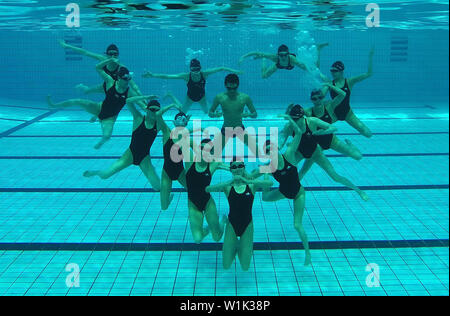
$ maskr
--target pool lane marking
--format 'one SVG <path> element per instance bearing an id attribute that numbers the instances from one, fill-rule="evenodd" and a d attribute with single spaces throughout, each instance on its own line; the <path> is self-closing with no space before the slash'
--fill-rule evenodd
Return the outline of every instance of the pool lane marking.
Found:
<path id="1" fill-rule="evenodd" d="M 449 120 L 449 116 L 445 117 L 383 117 L 365 118 L 361 118 L 360 121 L 381 120 Z M 89 120 L 47 120 L 40 123 L 89 123 Z M 257 119 L 245 120 L 244 123 L 257 122 L 285 122 L 285 120 L 277 119 L 261 118 L 263 119 Z M 219 122 L 223 124 L 223 120 L 213 119 L 199 119 L 203 122 Z M 124 123 L 133 122 L 133 120 L 118 120 L 117 123 Z"/>
<path id="2" fill-rule="evenodd" d="M 32 124 L 37 122 L 43 119 L 52 115 L 58 111 L 59 110 L 52 110 L 34 118 L 8 130 L 4 132 L 0 133 L 0 138 L 11 135 L 11 134 L 20 130 L 31 125 Z"/>
<path id="3" fill-rule="evenodd" d="M 10 135 L 4 137 L 8 138 L 100 138 L 102 135 Z M 374 136 L 383 136 L 406 135 L 449 135 L 449 131 L 443 131 L 441 132 L 393 132 L 377 133 L 373 133 Z M 341 136 L 360 136 L 360 133 L 337 133 L 334 135 Z M 131 135 L 112 135 L 111 139 L 112 138 L 131 138 Z M 158 138 L 162 138 L 162 135 L 157 135 Z M 267 139 L 271 134 L 266 134 Z"/>
<path id="4" fill-rule="evenodd" d="M 121 156 L 0 156 L 0 160 L 115 160 L 121 158 Z M 430 157 L 449 156 L 449 153 L 393 153 L 389 154 L 364 154 L 363 157 L 365 158 L 388 157 Z M 325 157 L 332 158 L 350 158 L 344 155 L 336 154 L 330 154 Z M 162 160 L 165 158 L 162 156 L 150 156 L 154 160 Z M 244 158 L 249 159 L 254 158 L 246 155 Z M 224 158 L 231 159 L 228 156 Z"/>
<path id="5" fill-rule="evenodd" d="M 160 193 L 149 188 L 0 188 L 0 193 Z M 449 189 L 449 184 L 442 184 L 440 185 L 398 185 L 376 186 L 360 186 L 359 189 L 366 191 L 382 191 L 405 190 L 438 190 Z M 347 191 L 352 191 L 352 189 L 341 186 L 328 186 L 324 187 L 316 186 L 305 187 L 305 190 L 309 192 Z M 183 193 L 188 192 L 183 188 L 173 188 L 171 192 L 176 193 Z M 278 189 L 277 186 L 271 189 Z"/>
<path id="6" fill-rule="evenodd" d="M 35 243 L 0 243 L 0 250 L 5 251 L 135 251 L 139 252 L 144 251 L 222 251 L 223 243 L 203 243 L 199 245 L 192 243 Z M 312 250 L 328 250 L 351 249 L 384 249 L 407 248 L 449 248 L 449 239 L 433 239 L 431 240 L 374 240 L 352 241 L 312 241 L 308 243 Z M 254 251 L 296 250 L 303 250 L 304 248 L 301 242 L 254 242 Z"/>

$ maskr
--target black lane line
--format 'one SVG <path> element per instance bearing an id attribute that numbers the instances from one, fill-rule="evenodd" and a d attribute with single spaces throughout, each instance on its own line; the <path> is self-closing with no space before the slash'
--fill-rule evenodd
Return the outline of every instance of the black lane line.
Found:
<path id="1" fill-rule="evenodd" d="M 406 118 L 402 117 L 379 117 L 375 118 L 371 118 L 361 119 L 361 121 L 382 120 L 448 120 L 448 117 L 410 117 Z M 47 120 L 40 123 L 86 123 L 91 122 L 88 120 Z M 265 118 L 267 119 L 260 118 L 262 119 L 257 119 L 245 120 L 243 124 L 254 122 L 279 122 L 284 124 L 285 120 L 277 119 L 273 119 Z M 223 124 L 223 120 L 213 119 L 198 119 L 204 122 L 218 122 Z M 133 122 L 133 120 L 127 120 L 118 120 L 117 123 L 124 123 Z"/>
<path id="2" fill-rule="evenodd" d="M 160 193 L 152 189 L 141 188 L 0 188 L 0 193 Z M 376 186 L 360 186 L 360 190 L 371 191 L 412 190 L 432 190 L 449 189 L 449 184 L 443 184 L 441 185 L 398 185 Z M 309 192 L 345 191 L 353 191 L 349 188 L 343 187 L 326 186 L 328 187 L 305 187 L 305 190 Z M 183 188 L 173 188 L 171 192 L 178 193 L 188 192 Z M 274 189 L 279 189 L 275 187 Z"/>
<path id="3" fill-rule="evenodd" d="M 0 250 L 5 251 L 222 251 L 223 243 L 204 243 L 199 245 L 191 243 L 0 243 Z M 378 240 L 356 241 L 313 241 L 309 243 L 311 249 L 316 250 L 362 249 L 378 249 L 409 248 L 445 248 L 449 247 L 449 239 L 434 239 L 432 240 Z M 254 251 L 296 250 L 303 250 L 304 248 L 301 242 L 254 242 Z"/>
<path id="4" fill-rule="evenodd" d="M 41 120 L 42 119 L 47 117 L 57 112 L 57 110 L 52 110 L 37 117 L 31 120 L 25 122 L 4 132 L 0 133 L 0 138 L 7 136 L 8 136 L 13 133 L 26 127 Z"/>
<path id="5" fill-rule="evenodd" d="M 100 138 L 102 135 L 11 135 L 5 137 L 9 138 Z M 442 132 L 393 132 L 377 133 L 373 133 L 374 136 L 386 136 L 405 135 L 403 136 L 410 135 L 449 135 L 449 131 L 444 131 Z M 359 136 L 361 133 L 336 133 L 337 136 Z M 111 138 L 130 138 L 132 135 L 112 135 Z M 266 134 L 265 137 L 268 138 L 270 137 L 270 134 Z M 157 135 L 158 138 L 162 138 L 162 135 Z"/>
<path id="6" fill-rule="evenodd" d="M 120 158 L 120 156 L 0 156 L 0 160 L 115 160 Z M 449 153 L 391 153 L 389 154 L 365 154 L 362 156 L 366 158 L 387 157 L 416 157 L 445 156 L 449 156 Z M 337 154 L 330 154 L 325 157 L 332 158 L 349 158 L 343 155 Z M 152 156 L 151 158 L 154 160 L 162 160 L 165 158 L 162 156 Z M 256 157 L 246 156 L 243 158 L 248 159 L 254 158 Z M 224 157 L 228 159 L 233 157 Z"/>

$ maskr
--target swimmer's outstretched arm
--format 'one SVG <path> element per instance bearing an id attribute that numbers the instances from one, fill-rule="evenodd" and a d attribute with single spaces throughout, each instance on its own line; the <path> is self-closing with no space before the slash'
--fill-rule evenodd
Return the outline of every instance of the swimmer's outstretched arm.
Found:
<path id="1" fill-rule="evenodd" d="M 111 59 L 106 59 L 97 64 L 96 67 L 97 72 L 98 72 L 107 85 L 107 86 L 111 86 L 112 85 L 114 81 L 112 77 L 105 72 L 103 68 L 109 63 L 112 61 L 116 61 L 117 63 L 117 59 L 113 58 L 109 58 Z"/>
<path id="2" fill-rule="evenodd" d="M 173 108 L 175 108 L 179 110 L 181 110 L 179 106 L 180 105 L 178 105 L 174 103 L 170 105 L 161 109 L 161 110 L 156 113 L 157 116 L 160 117 L 161 117 L 167 112 Z"/>
<path id="3" fill-rule="evenodd" d="M 264 59 L 269 59 L 275 62 L 277 61 L 277 55 L 273 54 L 271 54 L 255 51 L 256 52 L 251 52 L 245 55 L 240 58 L 239 63 L 241 63 L 247 58 L 252 57 L 255 59 L 261 59 L 266 58 Z"/>
<path id="4" fill-rule="evenodd" d="M 345 99 L 346 95 L 346 93 L 345 91 L 330 83 L 326 83 L 325 82 L 324 87 L 322 90 L 326 89 L 330 89 L 336 92 L 337 94 L 337 95 L 331 102 L 330 106 L 333 111 L 337 106 L 341 104 L 341 102 Z"/>
<path id="5" fill-rule="evenodd" d="M 208 193 L 217 192 L 226 192 L 226 190 L 232 186 L 234 182 L 234 180 L 230 180 L 230 181 L 223 183 L 206 187 L 205 191 Z"/>
<path id="6" fill-rule="evenodd" d="M 100 61 L 107 59 L 107 57 L 103 55 L 94 53 L 78 47 L 67 44 L 65 41 L 59 41 L 60 45 L 64 48 L 66 49 L 70 49 L 76 52 L 86 56 L 89 57 L 96 59 Z"/>
<path id="7" fill-rule="evenodd" d="M 239 179 L 243 182 L 248 185 L 253 185 L 256 191 L 257 190 L 261 190 L 268 189 L 272 187 L 273 183 L 271 180 L 263 179 L 265 180 L 249 179 L 239 176 L 235 176 L 237 177 L 234 179 Z"/>
<path id="8" fill-rule="evenodd" d="M 285 115 L 282 114 L 277 117 L 284 118 L 289 121 L 289 123 L 286 128 L 286 130 L 290 129 L 291 127 L 294 131 L 294 139 L 290 146 L 296 149 L 299 147 L 301 140 L 302 136 L 302 132 L 300 128 L 294 120 L 292 119 L 290 115 L 284 114 Z M 283 146 L 280 146 L 279 149 L 280 150 L 283 148 L 289 136 L 290 135 L 286 135 L 285 142 L 284 140 Z"/>
<path id="9" fill-rule="evenodd" d="M 298 67 L 303 70 L 307 71 L 308 70 L 305 64 L 299 61 L 297 57 L 291 56 L 289 57 L 293 59 L 292 60 L 293 65 L 297 66 Z"/>
<path id="10" fill-rule="evenodd" d="M 210 109 L 208 114 L 210 118 L 215 118 L 222 117 L 223 113 L 219 112 L 216 111 L 220 104 L 220 100 L 219 96 L 216 96 Z"/>
<path id="11" fill-rule="evenodd" d="M 314 126 L 316 130 L 311 133 L 315 136 L 317 136 L 328 135 L 336 133 L 338 130 L 336 127 L 315 117 L 311 117 L 313 118 L 308 118 L 308 122 L 313 123 L 312 125 L 314 130 Z"/>
<path id="12" fill-rule="evenodd" d="M 133 120 L 136 120 L 138 118 L 142 118 L 143 116 L 137 109 L 134 104 L 135 103 L 128 102 L 128 99 L 127 101 L 127 107 L 132 115 L 133 116 Z"/>
<path id="13" fill-rule="evenodd" d="M 217 67 L 219 68 L 214 68 L 203 71 L 203 73 L 205 76 L 209 76 L 213 74 L 225 71 L 228 72 L 238 74 L 242 74 L 243 72 L 239 70 L 231 69 L 233 68 L 223 67 Z"/>
<path id="14" fill-rule="evenodd" d="M 369 78 L 373 75 L 373 64 L 374 48 L 372 48 L 369 54 L 369 58 L 368 69 L 366 73 L 349 79 L 349 84 L 351 89 L 354 85 L 354 84 L 358 83 Z"/>
<path id="15" fill-rule="evenodd" d="M 147 71 L 141 76 L 144 78 L 154 78 L 165 79 L 184 80 L 188 81 L 189 79 L 189 73 L 182 73 L 173 75 L 165 74 L 157 74 Z"/>

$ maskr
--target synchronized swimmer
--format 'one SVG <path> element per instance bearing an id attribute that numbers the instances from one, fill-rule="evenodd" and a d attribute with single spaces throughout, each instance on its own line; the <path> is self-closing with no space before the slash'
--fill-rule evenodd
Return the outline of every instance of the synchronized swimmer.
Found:
<path id="1" fill-rule="evenodd" d="M 63 47 L 98 60 L 96 69 L 104 83 L 91 87 L 81 84 L 76 87 L 86 94 L 95 93 L 105 93 L 104 102 L 96 102 L 85 99 L 72 99 L 55 104 L 49 95 L 47 101 L 50 108 L 61 109 L 77 106 L 94 116 L 90 122 L 100 121 L 103 137 L 94 147 L 99 150 L 112 136 L 115 123 L 122 110 L 126 105 L 133 117 L 130 145 L 119 159 L 106 169 L 84 171 L 85 178 L 97 176 L 105 180 L 133 165 L 139 166 L 154 191 L 160 193 L 161 210 L 167 210 L 173 198 L 172 185 L 175 180 L 187 190 L 188 204 L 188 217 L 194 242 L 200 244 L 210 233 L 214 241 L 219 242 L 223 237 L 223 268 L 229 270 L 237 256 L 243 270 L 247 271 L 250 267 L 253 254 L 254 231 L 252 209 L 257 192 L 262 192 L 262 201 L 275 202 L 283 199 L 292 200 L 294 208 L 293 221 L 305 250 L 305 266 L 310 265 L 312 261 L 307 234 L 303 225 L 303 219 L 306 201 L 306 191 L 301 182 L 313 164 L 317 164 L 335 181 L 355 191 L 365 201 L 369 200 L 368 195 L 346 178 L 338 174 L 323 152 L 331 149 L 355 160 L 361 160 L 363 156 L 357 147 L 348 140 L 342 141 L 336 135 L 337 129 L 333 124 L 338 121 L 345 121 L 362 135 L 370 138 L 373 134 L 355 115 L 350 105 L 350 95 L 355 84 L 369 78 L 372 74 L 374 49 L 370 51 L 368 72 L 349 79 L 344 76 L 345 65 L 339 61 L 334 63 L 330 69 L 333 81 L 321 74 L 322 86 L 313 90 L 310 97 L 313 106 L 307 109 L 298 104 L 290 104 L 285 113 L 277 116 L 287 121 L 278 140 L 268 139 L 261 150 L 256 136 L 246 132 L 242 119 L 259 117 L 257 111 L 250 96 L 239 91 L 241 71 L 225 67 L 203 70 L 200 61 L 196 59 L 191 60 L 189 73 L 173 75 L 156 74 L 146 71 L 143 78 L 179 79 L 187 81 L 187 96 L 183 104 L 171 93 L 165 95 L 173 101 L 163 108 L 157 95 L 143 95 L 132 77 L 132 73 L 118 60 L 119 48 L 113 44 L 108 47 L 105 54 L 98 54 L 60 42 Z M 291 53 L 286 45 L 280 45 L 277 54 L 251 52 L 240 58 L 239 63 L 250 57 L 263 60 L 262 78 L 267 79 L 280 69 L 287 70 L 299 69 L 309 71 L 302 59 Z M 223 118 L 222 130 L 212 137 L 205 137 L 198 143 L 191 139 L 192 133 L 201 132 L 187 129 L 191 116 L 187 114 L 193 103 L 199 103 L 204 112 L 211 118 Z M 223 151 L 228 141 L 237 137 L 258 157 L 268 157 L 268 163 L 248 173 L 243 159 L 234 156 L 229 166 L 221 162 Z M 226 91 L 217 95 L 209 109 L 206 94 L 206 81 L 209 76 L 222 71 L 229 72 L 224 81 Z M 161 132 L 164 163 L 159 177 L 149 153 L 160 131 Z M 224 192 L 229 204 L 229 215 L 220 217 L 212 192 Z M 231 172 L 232 179 L 219 184 L 212 185 L 213 176 L 219 169 Z M 178 111 L 172 121 L 175 128 L 169 127 L 169 122 L 164 116 L 171 108 Z M 317 46 L 318 52 L 317 67 L 320 67 L 320 51 L 329 44 L 322 44 Z M 272 189 L 271 177 L 278 182 L 279 188 Z M 274 62 L 272 66 L 266 67 L 265 59 Z M 324 100 L 329 91 L 332 100 Z M 304 160 L 300 172 L 297 166 Z M 221 148 L 215 140 L 221 140 Z M 263 166 L 269 167 L 263 172 Z"/>

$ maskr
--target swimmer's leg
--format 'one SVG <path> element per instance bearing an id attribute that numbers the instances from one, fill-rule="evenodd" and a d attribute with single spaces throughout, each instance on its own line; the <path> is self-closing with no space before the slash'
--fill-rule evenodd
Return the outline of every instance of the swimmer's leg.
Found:
<path id="1" fill-rule="evenodd" d="M 254 237 L 254 229 L 253 222 L 251 222 L 240 239 L 240 242 L 238 251 L 238 255 L 242 270 L 244 271 L 248 271 L 250 267 L 251 262 L 253 255 L 253 251 L 254 243 L 253 245 Z"/>
<path id="2" fill-rule="evenodd" d="M 196 206 L 190 201 L 188 201 L 189 215 L 189 221 L 192 234 L 194 240 L 196 244 L 200 244 L 203 240 L 209 233 L 209 229 L 204 229 L 203 224 L 204 220 L 204 216 L 202 212 L 198 210 Z"/>
<path id="3" fill-rule="evenodd" d="M 203 99 L 199 101 L 199 103 L 202 109 L 205 114 L 208 114 L 209 110 L 209 107 L 206 96 L 202 98 Z"/>
<path id="4" fill-rule="evenodd" d="M 230 269 L 236 257 L 239 241 L 237 237 L 231 224 L 229 222 L 226 226 L 225 230 L 225 234 L 222 253 L 223 253 L 223 268 L 226 270 Z"/>
<path id="5" fill-rule="evenodd" d="M 78 84 L 75 88 L 81 92 L 87 95 L 87 94 L 100 93 L 104 93 L 103 83 L 96 86 L 89 87 L 83 84 Z"/>
<path id="6" fill-rule="evenodd" d="M 356 160 L 361 160 L 363 157 L 361 153 L 358 148 L 354 145 L 352 144 L 350 140 L 346 140 L 345 139 L 346 143 L 342 142 L 337 136 L 334 136 L 332 141 L 331 148 L 332 149 L 344 155 L 352 158 Z"/>
<path id="7" fill-rule="evenodd" d="M 101 103 L 83 99 L 73 99 L 58 103 L 53 103 L 51 99 L 51 96 L 47 96 L 47 102 L 50 108 L 57 109 L 61 109 L 65 108 L 78 106 L 82 108 L 87 112 L 94 115 L 98 116 L 100 114 L 101 110 Z"/>
<path id="8" fill-rule="evenodd" d="M 83 174 L 86 177 L 92 177 L 97 176 L 104 180 L 108 179 L 114 175 L 127 168 L 132 165 L 133 161 L 133 158 L 130 150 L 128 149 L 121 158 L 114 163 L 107 169 L 103 170 L 87 171 Z"/>
<path id="9" fill-rule="evenodd" d="M 285 199 L 285 196 L 278 190 L 274 190 L 272 191 L 263 191 L 262 198 L 264 202 L 274 202 L 279 201 Z"/>
<path id="10" fill-rule="evenodd" d="M 191 107 L 194 102 L 195 101 L 192 101 L 187 95 L 186 98 L 182 108 L 184 113 L 188 113 Z"/>
<path id="11" fill-rule="evenodd" d="M 150 156 L 146 156 L 139 166 L 142 171 L 148 180 L 154 190 L 158 192 L 161 190 L 161 181 L 151 161 Z"/>
<path id="12" fill-rule="evenodd" d="M 219 222 L 219 217 L 216 204 L 213 198 L 211 197 L 206 207 L 205 217 L 212 235 L 213 240 L 217 242 L 218 242 L 222 239 L 224 232 L 224 227 L 227 220 L 227 217 L 225 216 L 221 219 L 223 220 Z"/>
<path id="13" fill-rule="evenodd" d="M 160 192 L 161 209 L 164 211 L 168 209 L 174 197 L 174 196 L 171 191 L 172 191 L 172 181 L 167 174 L 163 168 L 161 178 L 161 194 Z"/>
<path id="14" fill-rule="evenodd" d="M 311 255 L 310 251 L 308 238 L 303 225 L 303 218 L 305 207 L 305 203 L 306 197 L 305 190 L 302 186 L 301 190 L 294 201 L 294 226 L 299 235 L 305 250 L 305 266 L 309 266 L 311 263 Z"/>
<path id="15" fill-rule="evenodd" d="M 364 201 L 368 201 L 369 199 L 368 195 L 351 182 L 350 180 L 338 174 L 330 162 L 323 154 L 319 148 L 314 154 L 312 158 L 334 181 L 339 183 L 347 187 L 348 187 L 357 192 Z"/>
<path id="16" fill-rule="evenodd" d="M 266 79 L 272 76 L 278 69 L 276 65 L 277 64 L 273 64 L 273 66 L 266 68 L 263 69 L 262 74 L 262 78 L 265 79 Z"/>
<path id="17" fill-rule="evenodd" d="M 315 163 L 313 159 L 306 159 L 300 171 L 299 172 L 299 178 L 301 181 L 314 164 Z"/>
<path id="18" fill-rule="evenodd" d="M 112 117 L 114 118 L 106 119 L 101 121 L 102 133 L 102 139 L 96 144 L 94 148 L 98 150 L 99 149 L 107 142 L 110 140 L 113 132 L 114 127 L 117 117 Z"/>
<path id="19" fill-rule="evenodd" d="M 373 135 L 370 129 L 363 123 L 361 121 L 353 112 L 354 111 L 350 111 L 347 116 L 346 118 L 346 122 L 355 129 L 362 135 L 370 139 Z"/>

